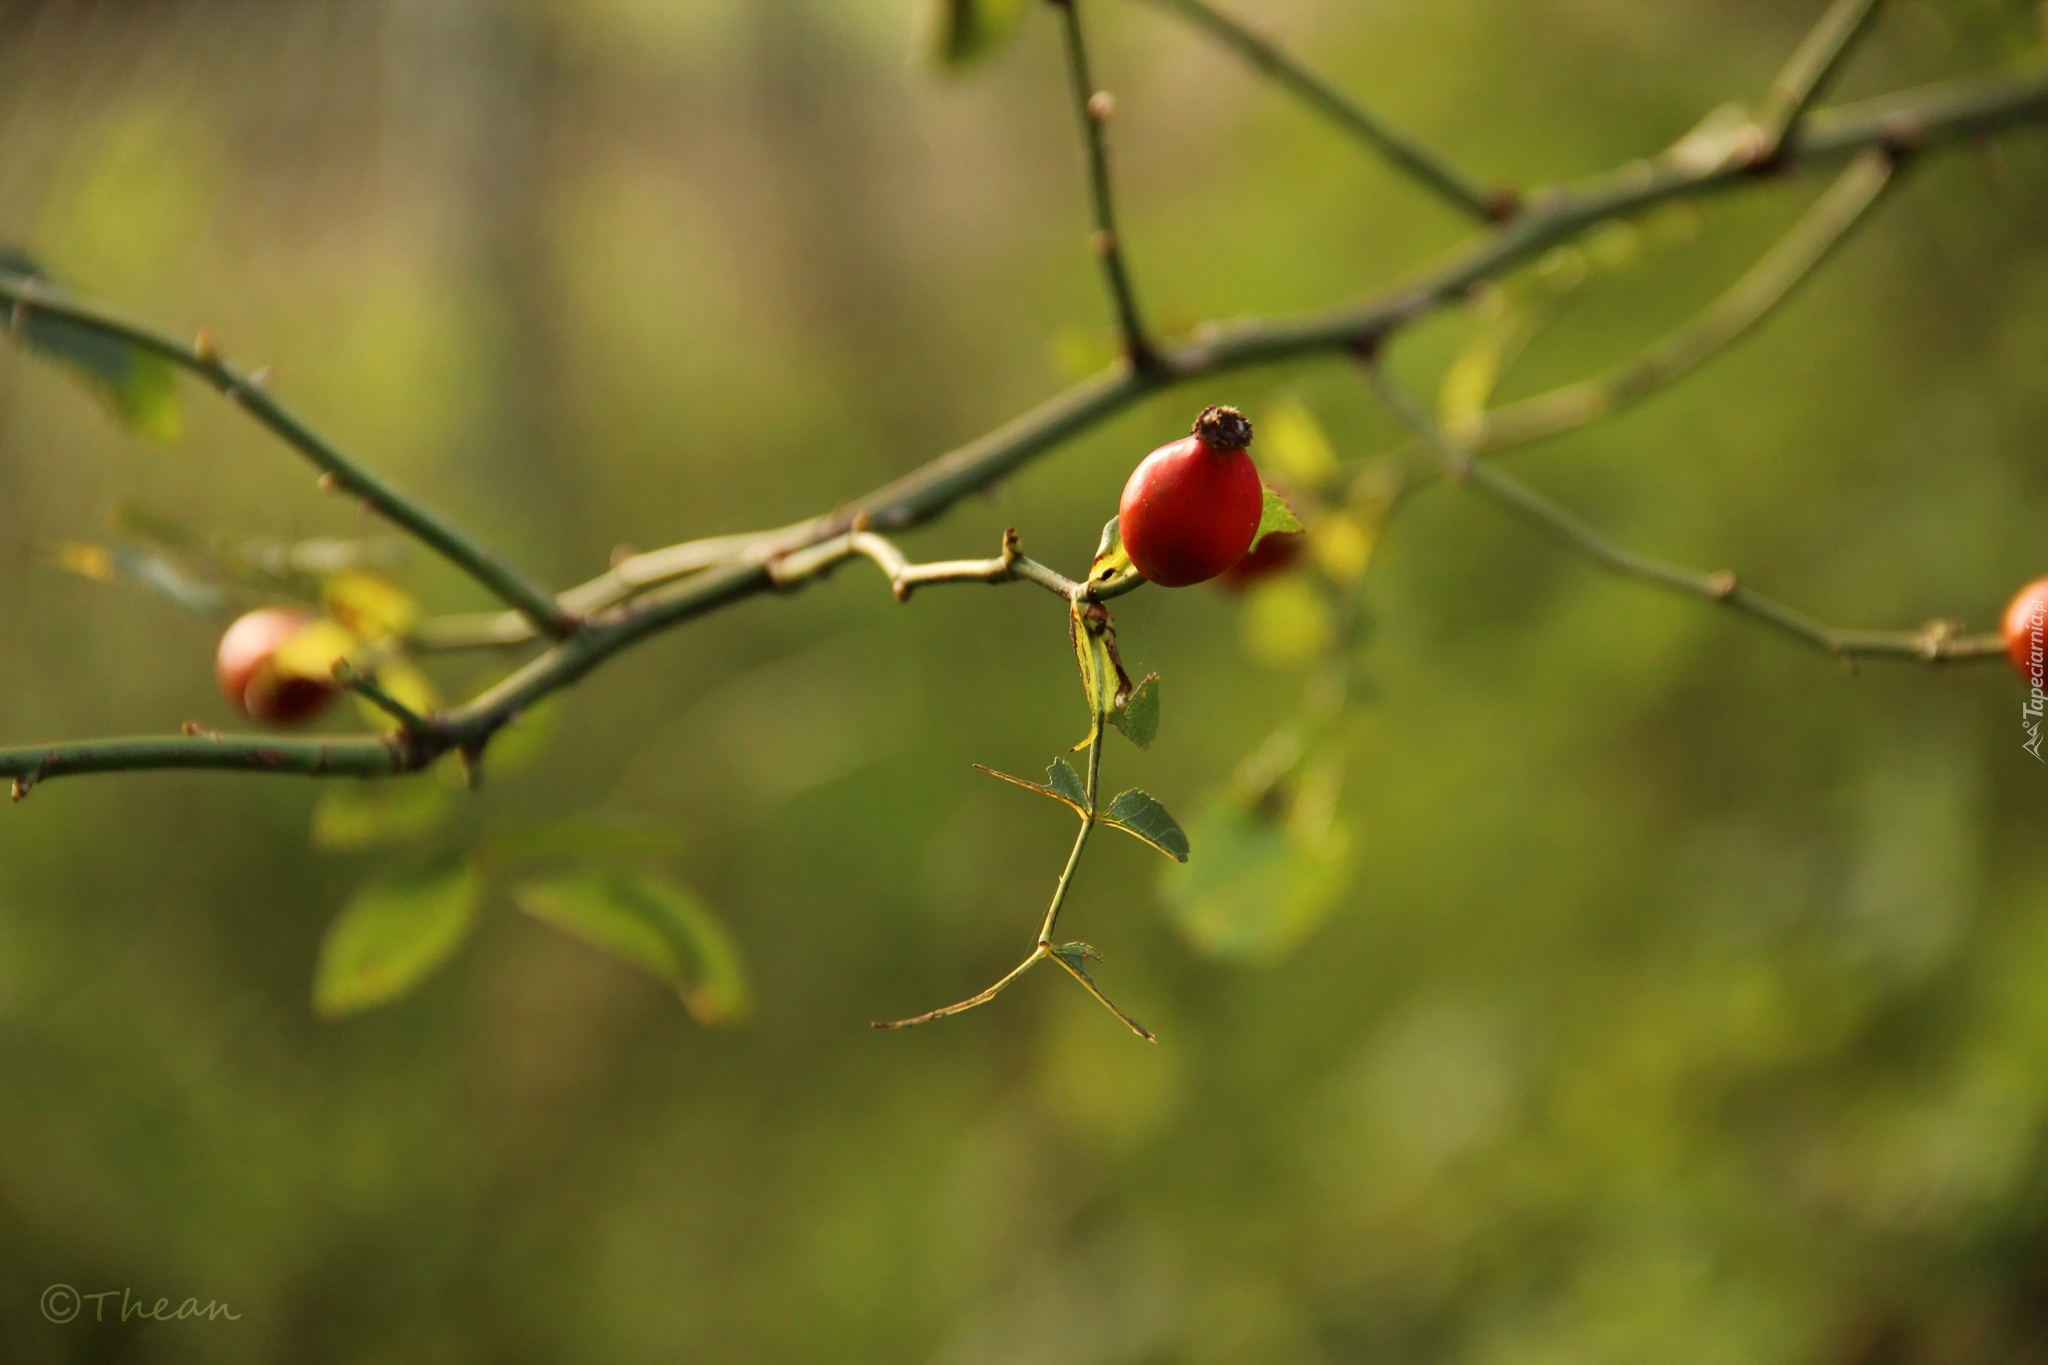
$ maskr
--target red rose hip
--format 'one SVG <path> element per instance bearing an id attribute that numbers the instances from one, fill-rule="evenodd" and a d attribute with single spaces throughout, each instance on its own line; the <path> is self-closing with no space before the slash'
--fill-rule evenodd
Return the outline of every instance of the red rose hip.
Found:
<path id="1" fill-rule="evenodd" d="M 2003 635 L 2009 658 L 2021 675 L 2036 686 L 2048 687 L 2048 576 L 2023 586 L 2009 604 L 2003 621 Z"/>
<path id="2" fill-rule="evenodd" d="M 237 619 L 222 636 L 216 656 L 216 678 L 223 695 L 242 714 L 265 724 L 290 725 L 309 720 L 327 707 L 341 689 L 332 680 L 289 674 L 277 666 L 276 654 L 283 645 L 314 622 L 310 615 L 290 608 L 273 607 L 254 610 Z"/>
<path id="3" fill-rule="evenodd" d="M 1256 535 L 1263 511 L 1263 485 L 1247 450 L 1252 438 L 1251 424 L 1233 407 L 1210 407 L 1201 414 L 1190 436 L 1155 450 L 1140 463 L 1123 489 L 1118 522 L 1123 546 L 1136 568 L 1155 584 L 1174 588 L 1202 582 L 1226 572 L 1244 556 Z"/>

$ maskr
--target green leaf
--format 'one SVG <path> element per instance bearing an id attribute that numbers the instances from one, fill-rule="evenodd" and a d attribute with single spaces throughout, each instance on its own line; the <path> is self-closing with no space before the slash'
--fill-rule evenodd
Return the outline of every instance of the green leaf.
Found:
<path id="1" fill-rule="evenodd" d="M 404 995 L 449 958 L 472 930 L 483 889 L 483 879 L 475 865 L 467 864 L 378 879 L 360 888 L 329 926 L 321 948 L 314 981 L 313 1002 L 317 1012 L 331 1019 L 380 1005 Z"/>
<path id="2" fill-rule="evenodd" d="M 738 953 L 724 929 L 691 893 L 653 874 L 582 869 L 548 879 L 525 882 L 514 888 L 514 900 L 524 912 L 666 980 L 675 988 L 694 1019 L 705 1025 L 731 1024 L 743 1018 L 749 1007 L 749 992 Z"/>
<path id="3" fill-rule="evenodd" d="M 166 442 L 175 440 L 181 429 L 175 370 L 166 359 L 80 323 L 50 315 L 29 304 L 14 309 L 10 333 L 31 350 L 66 367 L 84 379 L 127 427 L 143 436 Z M 0 276 L 15 284 L 33 284 L 52 297 L 64 297 L 32 260 L 15 250 L 0 247 Z"/>
<path id="4" fill-rule="evenodd" d="M 1092 983 L 1093 979 L 1086 966 L 1087 960 L 1104 961 L 1103 955 L 1091 945 L 1077 941 L 1057 946 L 1052 950 L 1055 955 L 1085 980 Z"/>
<path id="5" fill-rule="evenodd" d="M 1162 804 L 1143 790 L 1132 789 L 1121 793 L 1113 800 L 1102 818 L 1104 823 L 1124 830 L 1179 862 L 1186 863 L 1191 852 L 1188 837 Z"/>
<path id="6" fill-rule="evenodd" d="M 345 852 L 398 845 L 418 840 L 442 824 L 455 808 L 451 792 L 425 780 L 372 783 L 330 786 L 322 793 L 314 808 L 311 833 L 313 843 L 323 849 Z"/>
<path id="7" fill-rule="evenodd" d="M 1332 484 L 1339 474 L 1339 461 L 1327 436 L 1309 408 L 1298 399 L 1291 398 L 1271 406 L 1261 418 L 1258 427 L 1258 450 L 1261 464 L 1278 469 L 1291 482 L 1299 486 L 1317 488 Z"/>
<path id="8" fill-rule="evenodd" d="M 942 67 L 958 68 L 984 58 L 1001 44 L 1015 28 L 1023 7 L 1019 0 L 930 0 L 933 15 L 930 48 L 932 60 Z"/>
<path id="9" fill-rule="evenodd" d="M 1084 785 L 1074 769 L 1062 758 L 1057 758 L 1047 767 L 1049 789 L 1056 797 L 1084 810 L 1088 804 Z"/>
<path id="10" fill-rule="evenodd" d="M 1055 759 L 1048 769 L 1048 784 L 1040 784 L 978 764 L 974 765 L 977 769 L 997 778 L 1057 800 L 1085 818 L 1088 813 L 1085 789 L 1080 779 L 1071 766 L 1063 759 Z"/>
<path id="11" fill-rule="evenodd" d="M 1270 966 L 1285 956 L 1326 920 L 1347 885 L 1350 863 L 1348 834 L 1340 825 L 1284 820 L 1260 807 L 1224 796 L 1195 823 L 1194 834 L 1203 846 L 1204 858 L 1183 868 L 1168 868 L 1160 889 L 1172 923 L 1199 953 L 1218 959 Z"/>
<path id="12" fill-rule="evenodd" d="M 1113 517 L 1105 524 L 1089 574 L 1089 582 L 1099 584 L 1122 577 L 1134 571 L 1135 567 L 1123 545 L 1120 534 L 1120 517 Z"/>
<path id="13" fill-rule="evenodd" d="M 1122 706 L 1110 715 L 1110 721 L 1140 749 L 1149 749 L 1156 738 L 1159 722 L 1160 699 L 1159 694 L 1160 678 L 1155 674 L 1146 677 L 1129 695 Z"/>
<path id="14" fill-rule="evenodd" d="M 1274 534 L 1302 532 L 1305 528 L 1286 503 L 1269 485 L 1263 489 L 1263 503 L 1261 519 L 1251 545 L 1247 550 L 1255 549 L 1266 536 Z"/>

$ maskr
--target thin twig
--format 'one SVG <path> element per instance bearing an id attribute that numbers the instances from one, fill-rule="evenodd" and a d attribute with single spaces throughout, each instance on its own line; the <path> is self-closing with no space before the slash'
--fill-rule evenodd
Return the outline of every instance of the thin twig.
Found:
<path id="1" fill-rule="evenodd" d="M 432 724 L 386 690 L 372 675 L 358 670 L 344 658 L 334 662 L 333 674 L 337 683 L 397 720 L 403 729 L 413 735 L 425 734 L 432 729 Z"/>
<path id="2" fill-rule="evenodd" d="M 1108 92 L 1095 89 L 1090 74 L 1079 0 L 1049 0 L 1060 13 L 1070 85 L 1082 133 L 1088 163 L 1091 201 L 1095 230 L 1093 244 L 1100 261 L 1116 315 L 1125 356 L 1134 370 L 1145 371 L 1156 365 L 1156 353 L 1144 326 L 1125 258 L 1116 218 L 1108 156 L 1106 128 L 1115 104 Z"/>
<path id="3" fill-rule="evenodd" d="M 2006 650 L 1999 635 L 1961 635 L 1949 623 L 1935 623 L 1917 632 L 1850 631 L 1827 626 L 1791 607 L 1742 587 L 1732 572 L 1704 573 L 1637 554 L 1613 543 L 1583 520 L 1493 465 L 1479 461 L 1432 418 L 1423 405 L 1392 377 L 1383 364 L 1374 362 L 1366 366 L 1379 393 L 1394 414 L 1436 452 L 1450 478 L 1485 493 L 1534 526 L 1614 572 L 1660 587 L 1732 608 L 1756 618 L 1794 638 L 1837 658 L 1883 657 L 1915 659 L 1931 663 L 2002 658 Z"/>
<path id="4" fill-rule="evenodd" d="M 11 325 L 17 332 L 33 314 L 60 319 L 152 354 L 203 379 L 331 478 L 334 489 L 357 497 L 453 563 L 525 617 L 544 634 L 557 639 L 574 631 L 576 622 L 549 594 L 505 563 L 497 553 L 363 467 L 303 423 L 254 378 L 229 365 L 207 339 L 191 345 L 112 316 L 29 279 L 0 274 L 0 301 L 10 305 Z"/>
<path id="5" fill-rule="evenodd" d="M 1264 38 L 1202 0 L 1154 0 L 1186 17 L 1276 82 L 1464 214 L 1484 223 L 1496 223 L 1513 214 L 1520 198 L 1512 189 L 1490 189 L 1469 177 L 1416 139 L 1368 110 Z"/>
<path id="6" fill-rule="evenodd" d="M 1776 159 L 1787 138 L 1865 31 L 1879 8 L 1880 0 L 1834 0 L 1775 79 L 1754 122 L 1762 137 L 1757 160 L 1767 163 Z"/>

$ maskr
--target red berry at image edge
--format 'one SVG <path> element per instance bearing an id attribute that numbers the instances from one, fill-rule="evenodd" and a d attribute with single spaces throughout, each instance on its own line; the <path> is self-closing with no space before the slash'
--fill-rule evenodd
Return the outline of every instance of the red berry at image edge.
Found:
<path id="1" fill-rule="evenodd" d="M 1247 451 L 1253 435 L 1250 423 L 1233 407 L 1210 407 L 1200 415 L 1190 436 L 1155 450 L 1136 467 L 1123 491 L 1119 512 L 1121 542 L 1135 567 L 1150 581 L 1164 587 L 1186 586 L 1217 577 L 1242 559 L 1257 533 L 1263 510 L 1263 483 Z"/>
<path id="2" fill-rule="evenodd" d="M 2022 677 L 2040 687 L 2048 683 L 2048 646 L 2048 576 L 2022 587 L 2008 606 L 2003 623 L 2003 634 L 2009 658 Z"/>
<path id="3" fill-rule="evenodd" d="M 216 656 L 216 679 L 225 698 L 242 714 L 265 724 L 290 725 L 308 721 L 326 708 L 339 693 L 339 685 L 329 680 L 285 674 L 276 667 L 275 657 L 279 648 L 313 622 L 311 615 L 289 608 L 271 607 L 254 610 L 237 619 L 222 636 Z"/>

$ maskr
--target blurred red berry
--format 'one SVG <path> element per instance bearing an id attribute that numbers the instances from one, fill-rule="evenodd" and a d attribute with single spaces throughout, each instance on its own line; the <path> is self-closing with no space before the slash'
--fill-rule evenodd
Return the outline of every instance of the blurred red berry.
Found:
<path id="1" fill-rule="evenodd" d="M 2044 678 L 2048 673 L 2048 576 L 2022 587 L 2008 606 L 2003 623 L 2003 634 L 2009 658 L 2023 677 L 2037 686 L 2048 685 Z"/>
<path id="2" fill-rule="evenodd" d="M 290 608 L 271 607 L 254 610 L 237 619 L 222 636 L 216 656 L 216 678 L 223 695 L 242 714 L 265 724 L 288 726 L 310 720 L 330 704 L 341 689 L 332 680 L 288 674 L 277 667 L 276 654 L 283 645 L 314 622 L 309 614 Z"/>

